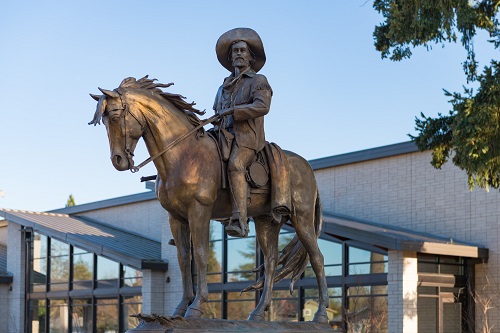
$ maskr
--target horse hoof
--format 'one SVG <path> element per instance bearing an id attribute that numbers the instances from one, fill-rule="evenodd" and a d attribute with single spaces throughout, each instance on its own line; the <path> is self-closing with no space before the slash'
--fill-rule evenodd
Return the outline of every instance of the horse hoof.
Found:
<path id="1" fill-rule="evenodd" d="M 249 321 L 265 321 L 265 319 L 264 315 L 260 314 L 253 314 L 252 312 L 248 318 Z"/>
<path id="2" fill-rule="evenodd" d="M 314 316 L 312 321 L 318 323 L 328 323 L 329 321 L 329 319 L 327 315 L 326 314 L 322 314 L 316 313 Z"/>
<path id="3" fill-rule="evenodd" d="M 200 318 L 203 314 L 204 313 L 200 310 L 195 308 L 188 308 L 184 317 L 187 318 Z"/>

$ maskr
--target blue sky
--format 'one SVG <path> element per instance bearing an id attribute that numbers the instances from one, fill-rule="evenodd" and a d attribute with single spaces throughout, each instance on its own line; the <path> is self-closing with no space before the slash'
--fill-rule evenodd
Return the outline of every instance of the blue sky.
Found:
<path id="1" fill-rule="evenodd" d="M 271 111 L 265 120 L 266 138 L 309 159 L 317 158 L 407 141 L 407 133 L 414 133 L 414 117 L 422 112 L 428 115 L 448 112 L 449 105 L 441 89 L 460 90 L 465 80 L 461 65 L 466 53 L 459 45 L 435 45 L 431 53 L 422 48 L 415 50 L 412 59 L 398 63 L 382 60 L 373 47 L 372 29 L 383 19 L 371 7 L 372 1 L 361 0 L 311 1 L 264 1 L 242 2 L 215 1 L 5 1 L 0 4 L 0 63 L 2 76 L 0 82 L 0 188 L 5 194 L 0 199 L 0 207 L 31 210 L 48 210 L 63 207 L 70 193 L 79 204 L 145 191 L 144 184 L 139 183 L 139 177 L 156 174 L 153 166 L 146 167 L 138 174 L 115 171 L 109 159 L 109 148 L 104 127 L 87 126 L 97 105 L 87 93 L 98 93 L 97 87 L 114 90 L 125 76 L 141 77 L 147 74 L 165 83 L 174 82 L 168 91 L 182 94 L 210 114 L 216 90 L 228 72 L 217 62 L 214 43 L 223 32 L 236 27 L 252 27 L 263 39 L 268 61 L 261 71 L 268 79 L 274 91 Z M 497 54 L 491 46 L 479 41 L 485 38 L 478 38 L 476 46 L 482 66 Z M 136 163 L 148 157 L 144 145 L 140 144 L 136 153 Z"/>

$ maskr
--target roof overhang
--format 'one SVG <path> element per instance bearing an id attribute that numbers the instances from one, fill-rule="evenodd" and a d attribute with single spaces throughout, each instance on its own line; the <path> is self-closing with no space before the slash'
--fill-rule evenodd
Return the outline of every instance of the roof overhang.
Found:
<path id="1" fill-rule="evenodd" d="M 358 219 L 343 215 L 326 212 L 323 212 L 323 231 L 325 234 L 341 240 L 351 240 L 386 250 L 407 251 L 428 254 L 465 257 L 483 261 L 487 261 L 488 257 L 488 249 L 478 245 L 445 238 L 425 233 L 416 232 L 409 229 L 371 222 Z"/>
<path id="2" fill-rule="evenodd" d="M 168 260 L 161 260 L 161 243 L 130 232 L 82 217 L 77 217 L 64 214 L 44 213 L 0 209 L 0 215 L 7 220 L 25 227 L 30 227 L 35 231 L 47 236 L 52 237 L 77 247 L 97 254 L 112 260 L 140 270 L 147 269 L 168 271 Z"/>

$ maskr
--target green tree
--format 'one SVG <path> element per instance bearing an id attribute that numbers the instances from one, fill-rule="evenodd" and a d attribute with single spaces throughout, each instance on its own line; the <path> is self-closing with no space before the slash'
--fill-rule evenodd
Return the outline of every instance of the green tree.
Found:
<path id="1" fill-rule="evenodd" d="M 490 65 L 484 67 L 483 72 L 478 74 L 478 63 L 475 58 L 474 39 L 480 30 L 486 31 L 494 48 L 498 49 L 500 45 L 500 35 L 499 22 L 497 17 L 500 0 L 374 0 L 374 8 L 383 15 L 384 21 L 374 29 L 375 46 L 383 58 L 399 61 L 412 56 L 411 49 L 420 46 L 431 49 L 433 44 L 441 44 L 460 41 L 467 54 L 463 67 L 466 79 L 466 84 L 462 93 L 444 91 L 449 98 L 453 109 L 445 115 L 439 114 L 437 118 L 427 117 L 422 113 L 420 118 L 416 118 L 417 136 L 410 136 L 416 143 L 420 150 L 433 150 L 431 165 L 439 169 L 452 156 L 453 163 L 467 173 L 470 189 L 477 185 L 482 188 L 499 187 L 500 183 L 500 62 L 492 59 Z M 471 85 L 478 86 L 474 90 Z"/>
<path id="2" fill-rule="evenodd" d="M 69 207 L 77 205 L 76 204 L 74 198 L 72 195 L 73 194 L 70 194 L 67 200 L 67 202 L 65 206 L 65 207 Z"/>

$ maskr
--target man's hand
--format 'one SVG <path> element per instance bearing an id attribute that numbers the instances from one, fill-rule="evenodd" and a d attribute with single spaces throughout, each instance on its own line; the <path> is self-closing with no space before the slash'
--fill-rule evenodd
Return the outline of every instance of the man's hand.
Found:
<path id="1" fill-rule="evenodd" d="M 226 116 L 230 115 L 234 113 L 234 108 L 230 107 L 232 108 L 223 109 L 220 113 L 221 116 Z"/>

